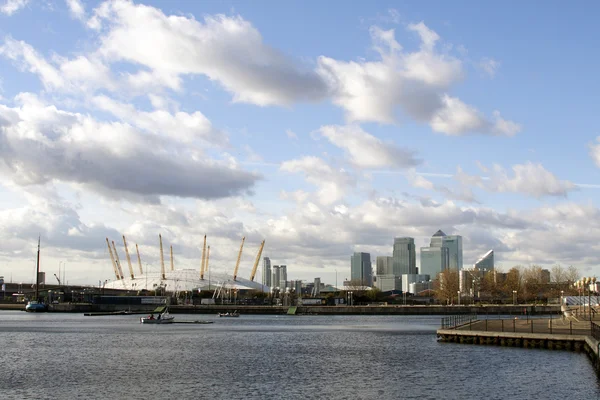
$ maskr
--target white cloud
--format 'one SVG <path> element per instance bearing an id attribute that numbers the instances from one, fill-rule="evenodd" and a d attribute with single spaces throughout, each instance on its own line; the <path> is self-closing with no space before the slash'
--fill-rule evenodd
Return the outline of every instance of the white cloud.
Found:
<path id="1" fill-rule="evenodd" d="M 0 171 L 19 185 L 41 184 L 56 181 L 62 181 L 82 185 L 99 193 L 117 196 L 121 193 L 149 196 L 169 195 L 182 197 L 213 198 L 232 196 L 249 190 L 259 176 L 239 169 L 230 163 L 200 157 L 197 149 L 182 144 L 166 137 L 153 134 L 142 134 L 128 124 L 99 122 L 89 116 L 59 110 L 55 107 L 43 104 L 34 94 L 21 94 L 15 99 L 21 106 L 14 108 L 0 106 L 0 119 L 2 126 L 0 133 Z"/>
<path id="2" fill-rule="evenodd" d="M 525 164 L 515 165 L 512 168 L 514 174 L 511 178 L 502 167 L 495 165 L 493 169 L 491 178 L 487 185 L 490 190 L 500 192 L 514 192 L 527 194 L 537 198 L 545 196 L 566 196 L 569 191 L 576 190 L 576 185 L 570 181 L 560 180 L 553 174 L 545 169 L 541 164 L 529 162 Z"/>
<path id="3" fill-rule="evenodd" d="M 513 136 L 521 130 L 521 126 L 513 122 L 502 119 L 499 112 L 494 112 L 494 122 L 489 121 L 475 108 L 464 103 L 457 98 L 444 95 L 442 98 L 443 107 L 437 110 L 430 122 L 432 129 L 437 132 L 444 133 L 448 135 L 462 135 L 466 133 L 475 133 L 505 136 Z"/>
<path id="4" fill-rule="evenodd" d="M 143 85 L 150 81 L 161 84 L 172 89 L 181 89 L 181 76 L 192 74 L 202 74 L 218 82 L 234 95 L 234 101 L 262 105 L 285 105 L 304 100 L 318 100 L 326 96 L 325 87 L 317 75 L 296 66 L 294 61 L 278 51 L 264 44 L 260 33 L 249 22 L 238 16 L 229 17 L 224 15 L 206 16 L 203 22 L 182 16 L 167 16 L 159 9 L 126 1 L 118 0 L 104 3 L 95 9 L 90 25 L 99 30 L 101 46 L 98 52 L 109 62 L 125 61 L 145 67 L 130 75 L 132 82 Z"/>
<path id="5" fill-rule="evenodd" d="M 1 6 L 0 4 L 0 12 L 1 12 L 9 16 L 10 16 L 26 6 L 29 2 L 29 0 L 5 0 Z"/>
<path id="6" fill-rule="evenodd" d="M 75 19 L 84 20 L 85 16 L 85 9 L 81 1 L 79 0 L 66 0 L 67 5 L 71 14 Z"/>
<path id="7" fill-rule="evenodd" d="M 297 140 L 298 138 L 296 133 L 290 129 L 287 129 L 286 132 L 287 137 L 292 140 Z"/>
<path id="8" fill-rule="evenodd" d="M 489 58 L 485 57 L 487 58 L 482 58 L 480 62 L 479 63 L 479 68 L 481 68 L 489 77 L 494 78 L 497 71 L 500 66 L 500 63 L 496 60 L 492 58 Z"/>
<path id="9" fill-rule="evenodd" d="M 320 134 L 327 138 L 332 144 L 343 149 L 348 156 L 352 164 L 360 168 L 371 168 L 392 167 L 405 168 L 415 166 L 421 162 L 415 158 L 415 152 L 400 148 L 392 143 L 386 143 L 372 135 L 366 132 L 358 125 L 339 126 L 335 125 L 323 126 L 319 129 Z"/>
<path id="10" fill-rule="evenodd" d="M 345 171 L 341 169 L 337 170 L 328 165 L 325 161 L 317 157 L 311 156 L 306 156 L 300 159 L 290 160 L 282 163 L 280 170 L 287 172 L 296 173 L 300 172 L 305 173 L 306 181 L 318 187 L 319 189 L 317 195 L 321 203 L 327 205 L 331 204 L 340 200 L 344 197 L 347 189 L 355 185 L 354 179 Z"/>

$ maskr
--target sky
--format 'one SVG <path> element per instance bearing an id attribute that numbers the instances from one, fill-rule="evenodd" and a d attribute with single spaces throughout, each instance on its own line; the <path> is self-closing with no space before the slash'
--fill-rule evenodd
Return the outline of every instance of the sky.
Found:
<path id="1" fill-rule="evenodd" d="M 575 265 L 584 276 L 600 274 L 600 132 L 597 121 L 600 60 L 600 33 L 595 20 L 600 10 L 600 3 L 453 2 L 231 1 L 164 1 L 0 0 L 0 273 L 8 281 L 33 281 L 38 236 L 42 236 L 41 268 L 49 277 L 60 272 L 70 284 L 94 284 L 114 277 L 105 238 L 115 242 L 122 260 L 126 259 L 121 237 L 125 234 L 134 263 L 136 242 L 146 271 L 160 271 L 158 234 L 162 235 L 166 255 L 172 245 L 176 268 L 199 270 L 204 234 L 210 247 L 211 269 L 233 273 L 242 237 L 246 237 L 238 276 L 249 276 L 262 239 L 272 264 L 288 264 L 288 278 L 333 283 L 350 277 L 350 257 L 354 251 L 370 252 L 372 258 L 391 255 L 394 237 L 413 236 L 418 249 L 438 230 L 462 236 L 465 268 L 493 248 L 498 269 L 506 270 L 518 265 Z"/>

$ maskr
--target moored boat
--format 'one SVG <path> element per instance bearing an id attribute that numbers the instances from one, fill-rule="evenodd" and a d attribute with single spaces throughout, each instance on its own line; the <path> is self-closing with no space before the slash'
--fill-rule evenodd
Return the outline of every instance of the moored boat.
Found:
<path id="1" fill-rule="evenodd" d="M 170 315 L 166 307 L 159 307 L 147 317 L 140 317 L 140 323 L 145 324 L 168 324 L 174 322 L 174 316 Z M 155 318 L 153 313 L 158 313 L 158 316 Z"/>
<path id="2" fill-rule="evenodd" d="M 36 277 L 35 292 L 33 300 L 29 301 L 25 308 L 25 312 L 44 312 L 48 311 L 47 305 L 39 301 L 39 280 L 40 272 L 39 274 L 40 264 L 40 242 L 41 238 L 39 236 L 38 241 L 37 259 L 36 272 Z"/>
<path id="3" fill-rule="evenodd" d="M 236 311 L 235 311 L 231 313 L 230 312 L 224 313 L 218 313 L 219 317 L 239 317 L 240 314 Z"/>

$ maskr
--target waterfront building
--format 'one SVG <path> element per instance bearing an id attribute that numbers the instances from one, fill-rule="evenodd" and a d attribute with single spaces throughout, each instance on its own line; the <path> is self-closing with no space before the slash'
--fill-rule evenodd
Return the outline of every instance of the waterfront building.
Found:
<path id="1" fill-rule="evenodd" d="M 393 274 L 393 257 L 387 256 L 377 256 L 376 259 L 376 275 L 389 275 Z"/>
<path id="2" fill-rule="evenodd" d="M 492 271 L 494 268 L 494 254 L 493 250 L 490 250 L 486 253 L 475 262 L 474 267 L 480 270 L 488 271 Z"/>
<path id="3" fill-rule="evenodd" d="M 449 268 L 449 251 L 447 247 L 422 247 L 420 250 L 420 267 L 418 273 L 428 275 L 434 278 L 443 271 Z"/>
<path id="4" fill-rule="evenodd" d="M 372 286 L 373 282 L 372 275 L 372 271 L 371 258 L 370 253 L 359 252 L 355 252 L 351 258 L 351 280 L 355 282 L 360 282 L 361 285 L 366 286 Z"/>
<path id="5" fill-rule="evenodd" d="M 458 235 L 446 235 L 443 231 L 439 230 L 432 236 L 430 243 L 430 247 L 444 247 L 448 248 L 448 257 L 449 261 L 448 268 L 452 269 L 456 269 L 460 270 L 463 266 L 463 259 L 462 236 Z"/>
<path id="6" fill-rule="evenodd" d="M 411 293 L 410 290 L 410 285 L 411 283 L 420 282 L 426 282 L 430 280 L 430 276 L 429 275 L 421 274 L 403 274 L 401 277 L 401 287 L 403 292 Z"/>
<path id="7" fill-rule="evenodd" d="M 431 281 L 423 281 L 421 282 L 414 282 L 409 284 L 408 294 L 409 293 L 410 293 L 414 295 L 419 295 L 421 292 L 426 291 L 433 290 L 433 282 Z"/>
<path id="8" fill-rule="evenodd" d="M 263 260 L 263 285 L 270 287 L 272 286 L 272 277 L 271 262 L 269 257 L 264 257 Z"/>
<path id="9" fill-rule="evenodd" d="M 414 238 L 409 237 L 394 238 L 393 255 L 393 267 L 392 274 L 398 276 L 405 274 L 417 274 L 416 261 L 416 254 Z"/>
<path id="10" fill-rule="evenodd" d="M 395 290 L 401 290 L 402 285 L 401 278 L 392 274 L 386 274 L 384 275 L 377 275 L 377 280 L 375 285 L 380 291 L 385 292 Z"/>

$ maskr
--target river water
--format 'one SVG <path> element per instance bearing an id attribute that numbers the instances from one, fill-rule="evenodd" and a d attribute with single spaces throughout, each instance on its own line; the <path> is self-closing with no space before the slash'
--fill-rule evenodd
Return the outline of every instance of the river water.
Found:
<path id="1" fill-rule="evenodd" d="M 45 399 L 68 398 L 104 399 L 465 399 L 539 399 L 600 398 L 600 384 L 587 357 L 582 353 L 558 351 L 437 343 L 435 333 L 441 318 L 429 316 L 264 316 L 243 315 L 239 318 L 221 318 L 211 315 L 175 315 L 176 321 L 213 320 L 214 324 L 141 325 L 138 316 L 86 317 L 80 314 L 33 314 L 17 311 L 0 311 L 0 399 Z"/>

